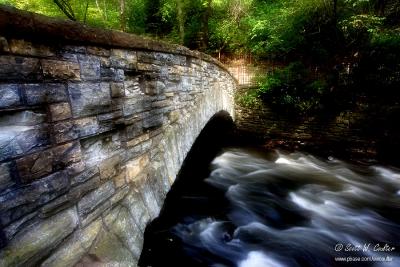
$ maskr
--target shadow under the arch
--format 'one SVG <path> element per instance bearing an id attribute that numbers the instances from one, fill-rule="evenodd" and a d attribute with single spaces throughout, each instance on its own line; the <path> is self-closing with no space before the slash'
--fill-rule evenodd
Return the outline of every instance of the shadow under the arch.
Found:
<path id="1" fill-rule="evenodd" d="M 226 147 L 233 146 L 236 142 L 235 125 L 230 115 L 225 111 L 220 111 L 211 118 L 198 137 L 186 157 L 177 178 L 167 196 L 159 216 L 147 226 L 144 235 L 144 243 L 142 253 L 139 260 L 138 266 L 188 266 L 193 267 L 204 266 L 182 253 L 183 248 L 178 239 L 173 235 L 171 231 L 174 226 L 188 217 L 195 218 L 200 218 L 212 215 L 216 218 L 224 218 L 225 210 L 227 206 L 226 201 L 220 191 L 202 181 L 210 174 L 210 162 Z"/>

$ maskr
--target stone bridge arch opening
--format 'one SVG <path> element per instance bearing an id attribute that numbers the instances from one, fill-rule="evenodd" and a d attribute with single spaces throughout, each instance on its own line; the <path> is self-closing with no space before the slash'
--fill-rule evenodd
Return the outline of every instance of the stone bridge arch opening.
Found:
<path id="1" fill-rule="evenodd" d="M 220 192 L 203 181 L 210 173 L 211 162 L 218 154 L 222 153 L 224 148 L 232 146 L 236 143 L 235 131 L 236 127 L 231 116 L 227 111 L 221 110 L 212 116 L 200 133 L 196 139 L 182 164 L 176 179 L 167 195 L 159 215 L 148 225 L 144 234 L 144 243 L 143 248 L 139 262 L 139 266 L 146 266 L 150 262 L 154 263 L 154 257 L 160 258 L 158 262 L 162 265 L 163 259 L 169 255 L 174 254 L 174 246 L 179 245 L 172 243 L 169 230 L 174 226 L 182 222 L 189 212 L 195 210 L 201 213 L 201 210 L 209 212 L 212 208 L 206 203 L 202 203 L 203 207 L 198 206 L 197 199 L 204 191 L 208 192 L 210 199 L 214 197 L 220 198 Z M 224 201 L 224 199 L 219 200 Z"/>
<path id="2" fill-rule="evenodd" d="M 96 260 L 106 263 L 117 263 L 135 266 L 141 253 L 144 231 L 147 224 L 158 215 L 165 198 L 195 140 L 206 125 L 224 126 L 217 118 L 228 113 L 234 118 L 234 93 L 236 82 L 223 65 L 207 55 L 184 48 L 123 33 L 91 28 L 78 23 L 58 20 L 0 5 L 0 238 L 0 266 L 74 266 L 86 255 L 97 255 Z"/>

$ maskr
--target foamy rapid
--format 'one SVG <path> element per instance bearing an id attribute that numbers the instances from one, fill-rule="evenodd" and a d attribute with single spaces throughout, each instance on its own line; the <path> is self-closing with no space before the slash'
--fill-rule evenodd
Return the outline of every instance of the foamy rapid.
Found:
<path id="1" fill-rule="evenodd" d="M 184 244 L 186 253 L 208 266 L 266 267 L 327 266 L 400 266 L 399 254 L 400 246 L 400 174 L 398 170 L 377 166 L 358 166 L 332 159 L 325 161 L 312 156 L 298 153 L 288 155 L 280 154 L 272 160 L 245 150 L 230 149 L 212 161 L 212 172 L 205 182 L 221 190 L 229 204 L 224 220 L 213 218 L 190 218 L 174 227 L 174 233 Z"/>

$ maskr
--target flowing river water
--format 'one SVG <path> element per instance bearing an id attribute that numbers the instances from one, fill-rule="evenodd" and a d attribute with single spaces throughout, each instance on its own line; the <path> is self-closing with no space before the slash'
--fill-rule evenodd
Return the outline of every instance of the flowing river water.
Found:
<path id="1" fill-rule="evenodd" d="M 400 170 L 382 166 L 347 163 L 333 158 L 321 159 L 308 154 L 298 153 L 286 154 L 278 151 L 269 154 L 261 153 L 247 149 L 231 148 L 214 158 L 206 173 L 206 179 L 193 180 L 191 190 L 181 190 L 166 204 L 160 217 L 148 229 L 145 236 L 145 243 L 140 266 L 233 266 L 238 267 L 355 266 L 400 266 Z"/>

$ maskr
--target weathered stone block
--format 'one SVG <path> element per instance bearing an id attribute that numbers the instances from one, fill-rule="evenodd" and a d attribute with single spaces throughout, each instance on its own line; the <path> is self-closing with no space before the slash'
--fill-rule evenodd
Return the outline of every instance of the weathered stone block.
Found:
<path id="1" fill-rule="evenodd" d="M 102 67 L 100 71 L 101 73 L 101 79 L 104 81 L 110 81 L 121 82 L 125 80 L 125 75 L 124 70 L 120 69 L 110 68 L 107 67 L 107 68 Z"/>
<path id="2" fill-rule="evenodd" d="M 5 193 L 7 194 L 0 195 L 0 224 L 7 225 L 11 222 L 29 213 L 61 195 L 67 191 L 69 187 L 69 181 L 64 172 L 57 172 L 16 190 Z"/>
<path id="3" fill-rule="evenodd" d="M 67 201 L 69 200 L 67 194 L 65 194 L 51 201 L 40 208 L 39 212 L 38 217 L 43 219 L 54 215 L 58 213 L 67 208 L 71 207 L 74 203 L 72 202 Z"/>
<path id="4" fill-rule="evenodd" d="M 125 149 L 123 154 L 120 156 L 123 156 L 124 160 L 124 162 L 126 162 L 141 156 L 143 153 L 141 145 L 140 145 Z"/>
<path id="5" fill-rule="evenodd" d="M 126 94 L 125 93 L 124 83 L 111 83 L 110 86 L 111 92 L 111 96 L 114 98 L 118 97 L 122 97 Z"/>
<path id="6" fill-rule="evenodd" d="M 126 177 L 128 182 L 132 182 L 136 180 L 137 180 L 138 176 L 145 168 L 149 163 L 149 157 L 146 153 L 146 155 L 141 156 L 133 160 L 128 161 L 126 165 Z"/>
<path id="7" fill-rule="evenodd" d="M 87 258 L 83 259 L 79 264 L 84 264 L 84 262 L 88 263 L 94 266 L 100 264 L 106 266 L 114 266 L 133 267 L 137 267 L 137 259 L 132 256 L 132 254 L 123 242 L 111 231 L 105 228 L 103 228 L 88 254 L 96 255 L 98 259 L 97 261 L 91 261 Z"/>
<path id="8" fill-rule="evenodd" d="M 152 164 L 150 168 L 150 172 L 149 179 L 152 183 L 151 185 L 153 189 L 154 194 L 157 199 L 157 203 L 163 203 L 165 199 L 167 194 L 171 188 L 171 184 L 168 178 L 167 170 L 165 168 L 165 162 L 159 157 L 152 159 Z"/>
<path id="9" fill-rule="evenodd" d="M 14 183 L 12 179 L 11 172 L 11 163 L 9 162 L 5 162 L 7 163 L 0 163 L 0 191 L 8 187 Z"/>
<path id="10" fill-rule="evenodd" d="M 68 99 L 66 91 L 66 87 L 64 84 L 50 83 L 44 84 L 27 84 L 23 85 L 23 89 L 24 89 L 26 101 L 28 105 L 38 105 L 46 103 L 63 102 L 67 101 Z"/>
<path id="11" fill-rule="evenodd" d="M 59 53 L 59 59 L 60 61 L 64 61 L 78 63 L 78 55 L 75 53 L 66 52 L 62 50 L 61 53 L 60 55 Z"/>
<path id="12" fill-rule="evenodd" d="M 0 127 L 4 126 L 34 126 L 42 124 L 40 123 L 45 123 L 47 118 L 47 115 L 38 110 L 39 111 L 22 110 L 24 111 L 17 111 L 3 115 L 0 119 Z"/>
<path id="13" fill-rule="evenodd" d="M 6 52 L 6 53 L 10 51 L 8 43 L 6 38 L 2 37 L 0 37 L 0 52 Z"/>
<path id="14" fill-rule="evenodd" d="M 151 115 L 144 118 L 143 121 L 143 128 L 147 129 L 152 128 L 158 127 L 163 125 L 164 121 L 164 117 L 163 114 L 151 114 Z"/>
<path id="15" fill-rule="evenodd" d="M 147 98 L 143 95 L 140 94 L 135 97 L 131 98 L 124 98 L 123 101 L 123 115 L 126 116 L 130 116 L 144 111 L 150 109 L 151 105 L 151 100 Z"/>
<path id="16" fill-rule="evenodd" d="M 145 81 L 143 84 L 143 89 L 145 94 L 155 96 L 153 95 L 158 95 L 163 93 L 166 87 L 164 83 L 160 81 Z"/>
<path id="17" fill-rule="evenodd" d="M 82 149 L 82 154 L 87 166 L 97 166 L 101 161 L 106 159 L 112 156 L 120 153 L 121 146 L 121 142 L 120 137 L 118 132 L 114 133 L 100 136 L 95 136 L 81 141 Z"/>
<path id="18" fill-rule="evenodd" d="M 111 54 L 110 50 L 108 49 L 92 46 L 88 46 L 87 48 L 87 52 L 90 54 L 91 54 L 104 57 L 109 57 Z"/>
<path id="19" fill-rule="evenodd" d="M 56 60 L 41 60 L 41 63 L 44 77 L 48 79 L 59 80 L 76 80 L 74 81 L 80 80 L 80 68 L 78 63 L 76 62 L 72 62 Z"/>
<path id="20" fill-rule="evenodd" d="M 141 94 L 143 94 L 140 89 L 139 79 L 137 76 L 135 79 L 131 80 L 125 81 L 125 96 L 128 97 L 136 97 Z"/>
<path id="21" fill-rule="evenodd" d="M 100 231 L 102 225 L 101 220 L 97 220 L 92 223 L 83 229 L 77 231 L 64 243 L 48 258 L 40 266 L 47 267 L 54 267 L 75 266 L 84 255 L 84 254 L 88 252 L 94 241 Z"/>
<path id="22" fill-rule="evenodd" d="M 16 162 L 19 175 L 22 183 L 28 183 L 32 181 L 45 175 L 50 174 L 53 170 L 52 164 L 53 158 L 52 150 L 50 149 L 44 151 L 32 154 L 19 159 Z"/>
<path id="23" fill-rule="evenodd" d="M 146 63 L 150 63 L 160 65 L 178 65 L 185 66 L 187 61 L 186 56 L 165 53 L 159 52 L 150 52 L 138 51 L 138 62 Z"/>
<path id="24" fill-rule="evenodd" d="M 55 147 L 52 149 L 53 159 L 53 169 L 56 170 L 63 169 L 72 164 L 81 161 L 81 152 L 80 143 L 78 142 L 72 142 Z"/>
<path id="25" fill-rule="evenodd" d="M 2 150 L 0 154 L 0 161 L 6 160 L 21 155 L 36 151 L 49 143 L 48 133 L 46 125 L 42 125 L 40 126 L 8 126 L 0 127 L 0 146 Z"/>
<path id="26" fill-rule="evenodd" d="M 80 161 L 81 155 L 80 147 L 79 143 L 69 143 L 53 148 L 49 149 L 36 153 L 26 156 L 17 160 L 16 163 L 19 175 L 22 183 L 28 183 L 34 180 L 50 173 L 56 170 L 62 169 L 71 164 Z"/>
<path id="27" fill-rule="evenodd" d="M 77 133 L 79 137 L 84 137 L 88 136 L 93 135 L 99 132 L 99 125 L 96 117 L 88 117 L 86 118 L 78 119 L 74 121 L 74 129 L 76 133 Z"/>
<path id="28" fill-rule="evenodd" d="M 74 186 L 74 185 L 83 183 L 92 178 L 95 176 L 99 175 L 99 170 L 97 166 L 93 166 L 95 167 L 87 168 L 81 173 L 75 176 L 71 179 L 71 185 Z"/>
<path id="29" fill-rule="evenodd" d="M 21 104 L 19 85 L 15 84 L 0 84 L 0 108 L 8 108 L 17 106 Z"/>
<path id="30" fill-rule="evenodd" d="M 42 45 L 34 44 L 31 42 L 19 39 L 11 39 L 9 43 L 9 46 L 12 53 L 15 54 L 29 56 L 47 57 L 54 56 L 55 54 L 51 49 L 50 47 Z"/>
<path id="31" fill-rule="evenodd" d="M 77 209 L 71 208 L 44 221 L 34 225 L 17 234 L 17 235 L 0 253 L 0 266 L 34 266 L 41 260 L 43 256 L 48 254 L 50 250 L 58 244 L 73 231 L 78 225 L 78 218 L 76 210 Z"/>
<path id="32" fill-rule="evenodd" d="M 109 84 L 105 83 L 85 83 L 75 84 L 71 83 L 68 85 L 68 89 L 71 100 L 71 104 L 72 112 L 74 117 L 80 117 L 102 113 L 110 111 L 111 107 L 111 101 L 110 88 Z"/>
<path id="33" fill-rule="evenodd" d="M 109 230 L 116 235 L 126 248 L 128 248 L 131 253 L 135 259 L 139 259 L 142 247 L 143 239 L 142 234 L 140 230 L 137 226 L 135 221 L 132 217 L 128 209 L 124 207 L 119 208 L 121 209 L 113 209 L 108 216 L 105 217 L 104 221 L 106 225 L 107 229 L 111 229 Z"/>
<path id="34" fill-rule="evenodd" d="M 67 194 L 67 198 L 70 203 L 75 203 L 79 201 L 82 197 L 83 196 L 89 192 L 94 190 L 98 188 L 101 184 L 100 177 L 96 175 L 95 175 L 88 180 L 75 186 L 72 188 L 70 190 Z"/>
<path id="35" fill-rule="evenodd" d="M 150 149 L 152 145 L 153 141 L 154 140 L 151 139 L 147 140 L 141 143 L 141 148 L 143 152 L 148 152 Z"/>
<path id="36" fill-rule="evenodd" d="M 4 56 L 4 55 L 0 57 L 0 80 L 39 80 L 43 78 L 42 69 L 41 71 L 39 59 L 33 58 L 29 58 L 9 56 Z"/>
<path id="37" fill-rule="evenodd" d="M 118 126 L 119 125 L 117 124 L 122 125 L 121 119 L 122 120 L 124 119 L 122 118 L 114 120 L 104 120 L 99 122 L 99 133 L 101 133 L 110 132 L 116 130 Z"/>
<path id="38" fill-rule="evenodd" d="M 79 162 L 71 164 L 71 165 L 66 168 L 66 172 L 69 177 L 72 177 L 77 175 L 81 173 L 85 170 L 86 166 L 84 162 L 83 161 L 79 161 Z"/>
<path id="39" fill-rule="evenodd" d="M 182 85 L 180 82 L 180 78 L 178 81 L 166 81 L 165 84 L 166 86 L 164 91 L 168 93 L 178 92 L 181 91 Z"/>
<path id="40" fill-rule="evenodd" d="M 171 111 L 168 117 L 170 122 L 170 123 L 174 123 L 178 121 L 180 117 L 180 112 L 176 110 L 172 111 Z"/>
<path id="41" fill-rule="evenodd" d="M 93 221 L 100 217 L 101 215 L 106 213 L 112 208 L 111 203 L 110 201 L 105 201 L 94 209 L 93 211 L 83 217 L 81 217 L 81 225 L 84 227 L 89 224 Z"/>
<path id="42" fill-rule="evenodd" d="M 102 180 L 106 180 L 110 179 L 117 174 L 118 171 L 121 163 L 121 159 L 119 155 L 116 155 L 108 159 L 102 161 L 99 166 L 100 173 L 100 177 Z"/>
<path id="43" fill-rule="evenodd" d="M 126 126 L 124 130 L 125 140 L 133 139 L 134 138 L 142 134 L 143 132 L 143 128 L 142 121 L 140 120 L 136 120 L 131 124 Z"/>
<path id="44" fill-rule="evenodd" d="M 136 51 L 130 51 L 119 49 L 112 49 L 111 51 L 111 55 L 110 59 L 112 67 L 124 69 L 136 69 L 137 62 L 137 58 Z"/>
<path id="45" fill-rule="evenodd" d="M 111 121 L 116 122 L 116 120 L 122 117 L 122 112 L 123 111 L 120 110 L 110 113 L 101 114 L 97 116 L 98 121 L 101 122 Z"/>
<path id="46" fill-rule="evenodd" d="M 110 59 L 107 57 L 101 57 L 100 59 L 101 67 L 104 68 L 110 68 L 111 64 Z"/>
<path id="47" fill-rule="evenodd" d="M 37 214 L 37 212 L 33 212 L 13 222 L 7 226 L 3 228 L 3 230 L 6 240 L 10 241 L 16 234 L 24 228 L 24 226 L 28 225 Z"/>
<path id="48" fill-rule="evenodd" d="M 53 104 L 49 106 L 52 121 L 57 121 L 64 120 L 70 118 L 71 118 L 72 114 L 71 115 L 71 110 L 70 106 L 68 102 L 63 102 L 65 103 Z"/>
<path id="49" fill-rule="evenodd" d="M 161 71 L 163 67 L 159 65 L 148 63 L 143 63 L 139 62 L 138 61 L 137 66 L 138 71 L 151 72 L 157 73 L 161 73 Z"/>
<path id="50" fill-rule="evenodd" d="M 68 52 L 77 53 L 85 54 L 86 52 L 86 48 L 85 46 L 69 45 L 65 45 L 62 47 L 62 51 Z"/>
<path id="51" fill-rule="evenodd" d="M 133 147 L 147 140 L 149 140 L 150 136 L 149 137 L 149 133 L 146 133 L 142 135 L 134 138 L 134 139 L 127 141 L 127 147 Z"/>
<path id="52" fill-rule="evenodd" d="M 152 108 L 158 109 L 156 108 L 161 108 L 169 106 L 172 106 L 173 105 L 173 101 L 169 100 L 163 100 L 159 101 L 156 101 L 152 103 Z"/>
<path id="53" fill-rule="evenodd" d="M 141 193 L 143 200 L 143 201 L 147 208 L 151 219 L 153 219 L 158 216 L 161 207 L 159 203 L 158 203 L 152 187 L 149 183 L 149 179 L 147 179 L 140 183 L 139 192 Z"/>
<path id="54" fill-rule="evenodd" d="M 111 197 L 109 201 L 112 207 L 115 207 L 129 192 L 129 188 L 130 187 L 126 186 L 117 190 L 116 190 L 115 194 Z"/>
<path id="55" fill-rule="evenodd" d="M 114 193 L 115 189 L 112 181 L 108 181 L 99 187 L 95 190 L 87 194 L 83 197 L 81 199 L 78 203 L 78 212 L 81 218 L 82 217 L 83 217 L 95 209 L 99 205 L 103 202 L 110 198 Z"/>
<path id="56" fill-rule="evenodd" d="M 116 188 L 119 188 L 125 185 L 126 185 L 126 178 L 125 180 L 126 173 L 126 169 L 124 168 L 120 173 L 113 177 L 114 184 Z"/>
<path id="57" fill-rule="evenodd" d="M 142 197 L 137 189 L 135 190 L 131 190 L 127 196 L 123 201 L 124 206 L 128 208 L 133 218 L 136 222 L 136 224 L 139 228 L 142 233 L 144 233 L 146 227 L 150 220 L 150 216 L 148 210 L 143 201 Z"/>
<path id="58" fill-rule="evenodd" d="M 100 60 L 99 58 L 95 56 L 79 55 L 78 58 L 80 67 L 81 75 L 81 79 L 84 80 L 99 80 L 100 78 Z"/>
<path id="59" fill-rule="evenodd" d="M 59 122 L 53 125 L 53 138 L 55 139 L 56 143 L 60 143 L 77 139 L 78 138 L 94 135 L 100 132 L 100 127 L 96 118 L 97 117 L 88 117 L 86 118 L 79 119 L 72 121 L 67 121 Z"/>
<path id="60" fill-rule="evenodd" d="M 73 121 L 64 121 L 54 124 L 52 127 L 53 129 L 52 133 L 53 132 L 52 136 L 54 139 L 56 143 L 60 143 L 76 139 L 80 136 L 76 130 L 75 125 Z"/>

